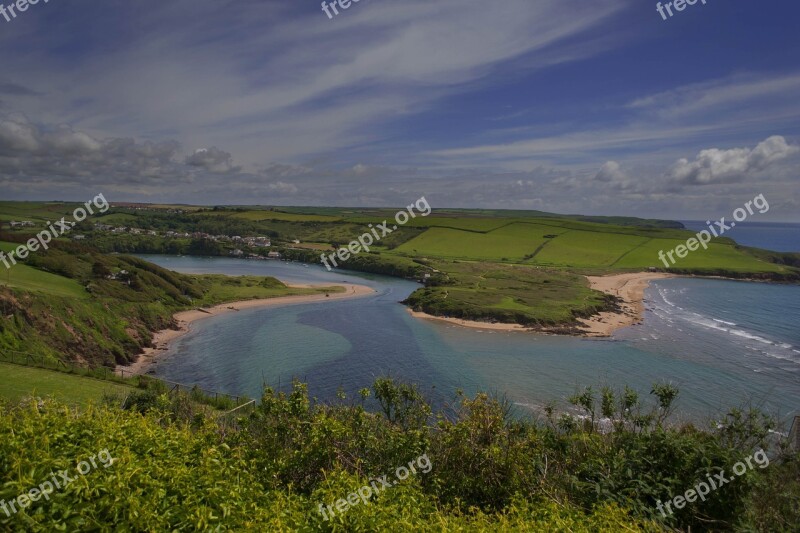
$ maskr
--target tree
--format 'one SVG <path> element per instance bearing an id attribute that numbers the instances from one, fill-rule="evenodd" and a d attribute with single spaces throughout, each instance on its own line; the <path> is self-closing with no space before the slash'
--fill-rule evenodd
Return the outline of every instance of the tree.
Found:
<path id="1" fill-rule="evenodd" d="M 112 274 L 109 268 L 103 263 L 99 261 L 95 261 L 92 268 L 92 273 L 95 278 L 100 279 L 104 279 Z"/>

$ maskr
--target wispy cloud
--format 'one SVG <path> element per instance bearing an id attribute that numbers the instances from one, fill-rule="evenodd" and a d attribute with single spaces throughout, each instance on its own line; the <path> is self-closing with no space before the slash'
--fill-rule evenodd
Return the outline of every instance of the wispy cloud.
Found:
<path id="1" fill-rule="evenodd" d="M 748 56 L 712 71 L 688 57 L 674 70 L 638 72 L 652 63 L 651 50 L 675 44 L 677 26 L 664 26 L 648 8 L 649 30 L 633 0 L 508 0 L 492 3 L 475 0 L 370 0 L 330 21 L 315 4 L 277 0 L 169 1 L 143 7 L 126 0 L 106 0 L 90 7 L 57 2 L 4 28 L 0 109 L 0 185 L 9 197 L 85 197 L 80 188 L 98 187 L 133 198 L 203 202 L 351 205 L 396 205 L 426 193 L 438 197 L 438 205 L 537 208 L 576 212 L 669 213 L 680 194 L 687 209 L 703 208 L 702 183 L 714 183 L 720 194 L 734 194 L 747 180 L 768 177 L 775 193 L 790 198 L 798 131 L 800 78 L 795 65 L 773 60 L 767 65 Z M 760 153 L 784 156 L 764 166 Z"/>

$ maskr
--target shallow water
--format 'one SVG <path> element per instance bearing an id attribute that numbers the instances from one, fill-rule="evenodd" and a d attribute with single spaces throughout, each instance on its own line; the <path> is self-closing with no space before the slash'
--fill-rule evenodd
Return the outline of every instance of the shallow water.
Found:
<path id="1" fill-rule="evenodd" d="M 470 394 L 480 390 L 504 393 L 523 410 L 537 411 L 551 400 L 566 408 L 565 398 L 584 385 L 632 386 L 647 396 L 654 381 L 671 381 L 681 389 L 678 405 L 680 417 L 706 421 L 728 407 L 754 403 L 784 419 L 800 410 L 800 287 L 793 286 L 693 279 L 671 279 L 655 282 L 648 291 L 645 324 L 624 329 L 608 341 L 507 332 L 481 331 L 412 318 L 399 302 L 419 286 L 409 281 L 342 271 L 329 273 L 321 267 L 274 261 L 250 261 L 222 258 L 142 256 L 163 266 L 180 272 L 271 275 L 292 283 L 354 282 L 369 285 L 379 292 L 361 299 L 325 301 L 285 307 L 252 309 L 206 319 L 194 325 L 192 332 L 177 341 L 156 369 L 157 375 L 182 383 L 198 384 L 207 389 L 259 397 L 263 384 L 285 387 L 294 376 L 309 383 L 310 393 L 322 400 L 333 400 L 339 387 L 351 394 L 383 374 L 414 381 L 437 403 L 452 399 L 458 387 Z"/>

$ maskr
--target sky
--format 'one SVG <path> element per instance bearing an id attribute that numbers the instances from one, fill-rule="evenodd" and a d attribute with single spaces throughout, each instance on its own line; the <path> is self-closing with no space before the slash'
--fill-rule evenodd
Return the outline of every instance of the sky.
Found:
<path id="1" fill-rule="evenodd" d="M 677 219 L 716 219 L 762 193 L 772 208 L 759 220 L 798 221 L 800 166 L 800 32 L 796 31 L 800 5 L 790 0 L 701 0 L 664 20 L 652 0 L 362 0 L 329 19 L 318 0 L 51 0 L 41 1 L 7 21 L 0 17 L 0 200 L 89 200 L 100 192 L 113 201 L 168 203 L 351 206 L 404 206 L 424 195 L 432 207 L 475 207 Z"/>

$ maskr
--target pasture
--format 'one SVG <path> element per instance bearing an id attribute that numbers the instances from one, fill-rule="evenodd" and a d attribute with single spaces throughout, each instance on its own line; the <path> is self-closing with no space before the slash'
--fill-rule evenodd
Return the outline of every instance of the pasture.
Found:
<path id="1" fill-rule="evenodd" d="M 23 290 L 59 296 L 84 299 L 89 296 L 81 284 L 71 279 L 27 266 L 23 264 L 17 264 L 8 269 L 0 262 L 0 285 Z M 0 241 L 0 250 L 7 253 L 20 245 Z"/>
<path id="2" fill-rule="evenodd" d="M 18 365 L 4 362 L 0 362 L 0 372 L 4 378 L 0 382 L 0 397 L 15 402 L 27 396 L 52 397 L 70 405 L 85 406 L 92 402 L 99 403 L 105 394 L 112 394 L 124 396 L 135 390 L 129 386 L 101 380 L 45 369 Z"/>
<path id="3" fill-rule="evenodd" d="M 687 230 L 663 228 L 639 228 L 565 219 L 531 218 L 524 221 L 513 219 L 497 219 L 495 223 L 505 222 L 495 229 L 477 232 L 482 219 L 451 219 L 446 222 L 451 225 L 443 228 L 444 219 L 430 218 L 415 221 L 415 225 L 427 223 L 428 229 L 389 252 L 410 257 L 420 257 L 513 263 L 562 268 L 614 270 L 642 270 L 651 267 L 665 268 L 658 256 L 659 250 L 670 251 L 695 234 Z M 713 239 L 707 251 L 700 248 L 675 264 L 675 268 L 702 269 L 721 269 L 740 272 L 785 272 L 786 267 L 764 261 L 737 247 L 730 238 Z M 457 225 L 473 229 L 456 229 Z"/>

